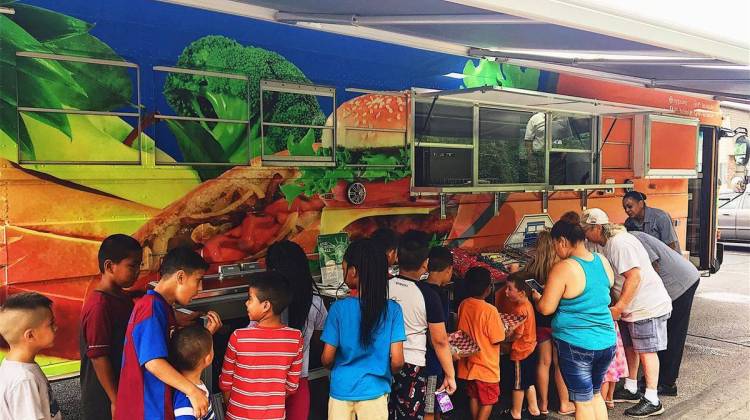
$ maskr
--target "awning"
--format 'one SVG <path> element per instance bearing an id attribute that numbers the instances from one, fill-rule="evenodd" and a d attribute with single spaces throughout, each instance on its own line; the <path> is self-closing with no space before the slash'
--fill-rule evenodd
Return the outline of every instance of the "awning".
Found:
<path id="1" fill-rule="evenodd" d="M 571 0 L 538 0 L 522 2 L 515 0 L 213 0 L 161 0 L 173 3 L 219 11 L 452 54 L 474 57 L 493 57 L 502 62 L 556 72 L 624 81 L 649 87 L 700 93 L 722 100 L 750 102 L 750 44 L 737 44 L 708 37 L 696 31 L 680 30 Z"/>
<path id="2" fill-rule="evenodd" d="M 440 91 L 434 90 L 420 90 L 416 92 L 416 98 L 441 98 L 495 106 L 505 106 L 540 111 L 547 111 L 572 114 L 581 114 L 599 116 L 605 116 L 630 115 L 642 113 L 671 113 L 669 109 L 654 108 L 629 104 L 595 100 L 585 98 L 512 88 L 496 87 L 480 87 L 478 88 Z"/>

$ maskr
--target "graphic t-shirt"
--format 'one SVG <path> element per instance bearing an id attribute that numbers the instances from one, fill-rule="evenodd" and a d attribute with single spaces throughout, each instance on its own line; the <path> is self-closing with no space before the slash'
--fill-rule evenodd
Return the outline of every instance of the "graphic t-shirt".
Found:
<path id="1" fill-rule="evenodd" d="M 123 359 L 119 382 L 116 407 L 128 407 L 115 411 L 115 420 L 134 420 L 173 419 L 171 388 L 164 383 L 146 369 L 145 364 L 151 360 L 167 358 L 170 333 L 176 325 L 174 310 L 159 293 L 149 290 L 144 297 L 136 302 L 129 321 L 125 337 Z"/>
<path id="2" fill-rule="evenodd" d="M 81 415 L 83 420 L 105 420 L 111 418 L 111 403 L 98 378 L 92 364 L 91 359 L 101 357 L 107 357 L 113 368 L 113 374 L 115 383 L 119 382 L 120 368 L 122 364 L 123 346 L 128 323 L 133 307 L 133 303 L 130 297 L 123 293 L 110 294 L 99 290 L 94 290 L 87 297 L 82 309 L 79 347 L 81 358 L 80 380 L 81 388 Z"/>
<path id="3" fill-rule="evenodd" d="M 209 400 L 209 404 L 207 414 L 199 419 L 195 416 L 193 408 L 187 395 L 178 390 L 174 390 L 173 402 L 174 416 L 176 420 L 216 420 L 216 415 L 211 402 L 210 396 L 205 384 L 201 383 L 196 385 L 202 390 L 203 390 L 206 396 Z"/>
<path id="4" fill-rule="evenodd" d="M 62 420 L 62 415 L 58 404 L 53 394 L 48 381 L 38 364 L 3 360 L 0 364 L 0 419 L 60 420 Z"/>
<path id="5" fill-rule="evenodd" d="M 330 376 L 330 396 L 338 400 L 349 401 L 362 401 L 378 398 L 390 392 L 392 378 L 390 360 L 390 344 L 405 340 L 404 323 L 401 308 L 395 301 L 388 300 L 382 320 L 373 330 L 371 343 L 365 347 L 360 341 L 361 312 L 359 298 L 349 297 L 334 303 L 330 309 L 321 338 L 322 341 L 336 348 L 336 354 Z"/>
<path id="6" fill-rule="evenodd" d="M 472 297 L 466 299 L 460 304 L 458 315 L 458 329 L 468 334 L 476 343 L 480 349 L 478 353 L 459 359 L 457 375 L 460 379 L 471 380 L 479 380 L 485 382 L 499 382 L 500 376 L 500 344 L 505 338 L 505 331 L 497 309 L 492 305 L 480 299 Z"/>
<path id="7" fill-rule="evenodd" d="M 412 365 L 425 367 L 426 363 L 427 337 L 428 324 L 446 322 L 439 296 L 425 282 L 407 279 L 402 276 L 389 279 L 389 297 L 398 303 L 401 307 L 403 314 L 406 336 L 406 341 L 404 345 L 404 361 Z"/>

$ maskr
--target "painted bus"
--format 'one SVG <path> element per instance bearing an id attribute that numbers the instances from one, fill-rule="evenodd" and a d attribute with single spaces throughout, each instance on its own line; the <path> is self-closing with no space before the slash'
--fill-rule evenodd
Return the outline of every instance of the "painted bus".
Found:
<path id="1" fill-rule="evenodd" d="M 9 12 L 0 15 L 0 302 L 21 291 L 37 291 L 52 298 L 59 330 L 55 346 L 38 359 L 50 377 L 77 373 L 80 310 L 98 277 L 97 250 L 104 237 L 117 232 L 135 236 L 145 248 L 139 290 L 155 279 L 160 257 L 173 246 L 187 245 L 199 250 L 216 267 L 232 263 L 261 261 L 269 244 L 285 238 L 300 244 L 314 260 L 318 235 L 345 232 L 352 238 L 367 236 L 379 227 L 423 230 L 461 255 L 461 268 L 477 262 L 482 253 L 501 251 L 513 231 L 535 233 L 540 215 L 554 220 L 566 211 L 600 206 L 617 222 L 626 219 L 620 200 L 627 188 L 647 192 L 650 205 L 670 212 L 686 253 L 704 270 L 718 269 L 715 235 L 715 146 L 721 117 L 716 100 L 425 50 L 149 0 L 84 1 L 24 0 L 0 3 Z M 536 220 L 532 226 L 519 226 L 522 220 Z"/>

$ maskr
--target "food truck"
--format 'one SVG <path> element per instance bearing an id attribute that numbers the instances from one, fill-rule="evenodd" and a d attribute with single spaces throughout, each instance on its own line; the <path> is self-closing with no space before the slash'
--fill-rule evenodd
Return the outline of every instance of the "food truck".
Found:
<path id="1" fill-rule="evenodd" d="M 51 378 L 77 374 L 80 310 L 98 277 L 97 252 L 102 239 L 117 232 L 132 235 L 143 244 L 144 258 L 138 290 L 156 280 L 160 258 L 173 246 L 189 246 L 199 251 L 213 266 L 190 310 L 217 310 L 229 326 L 245 323 L 246 274 L 262 269 L 264 253 L 271 243 L 286 238 L 299 244 L 316 265 L 318 236 L 345 232 L 350 239 L 365 237 L 381 226 L 401 232 L 417 228 L 455 251 L 458 276 L 477 263 L 492 268 L 495 279 L 502 278 L 505 263 L 522 260 L 540 227 L 548 226 L 566 211 L 600 206 L 618 223 L 625 219 L 621 198 L 629 188 L 648 193 L 648 204 L 668 211 L 687 254 L 702 270 L 715 271 L 720 263 L 715 238 L 715 148 L 721 119 L 718 102 L 701 97 L 433 51 L 147 0 L 114 0 L 95 5 L 84 0 L 0 2 L 13 12 L 0 14 L 0 221 L 0 303 L 15 292 L 36 291 L 51 297 L 59 330 L 55 346 L 38 359 Z M 320 282 L 321 294 L 335 299 L 338 286 Z M 324 376 L 322 369 L 312 369 L 311 379 Z"/>

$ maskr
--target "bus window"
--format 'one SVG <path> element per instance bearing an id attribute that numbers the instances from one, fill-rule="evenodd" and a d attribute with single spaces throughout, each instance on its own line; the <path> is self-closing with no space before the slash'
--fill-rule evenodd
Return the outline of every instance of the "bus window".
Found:
<path id="1" fill-rule="evenodd" d="M 549 185 L 579 185 L 590 184 L 594 182 L 592 175 L 593 171 L 592 160 L 593 118 L 589 117 L 568 116 L 557 114 L 551 114 L 550 122 L 551 140 L 549 155 Z"/>
<path id="2" fill-rule="evenodd" d="M 260 111 L 261 115 L 260 134 L 262 140 L 260 144 L 260 155 L 264 163 L 281 164 L 285 162 L 301 165 L 335 165 L 335 142 L 324 144 L 323 138 L 335 138 L 335 114 L 336 106 L 335 89 L 330 87 L 274 81 L 260 81 Z M 329 125 L 325 123 L 328 115 L 334 115 Z"/>
<path id="3" fill-rule="evenodd" d="M 141 164 L 141 152 L 139 70 L 137 65 L 125 61 L 19 51 L 16 56 L 18 145 L 18 162 L 24 164 Z M 46 78 L 38 74 L 58 76 Z"/>
<path id="4" fill-rule="evenodd" d="M 156 165 L 248 165 L 251 159 L 252 143 L 259 130 L 251 124 L 251 101 L 248 76 L 243 75 L 182 68 L 156 66 L 154 70 L 154 79 L 157 91 L 162 93 L 156 97 L 155 125 L 154 129 L 156 144 L 160 151 L 156 156 Z"/>
<path id="5" fill-rule="evenodd" d="M 479 111 L 479 184 L 539 184 L 545 182 L 545 113 L 539 113 L 523 112 L 481 107 Z"/>

